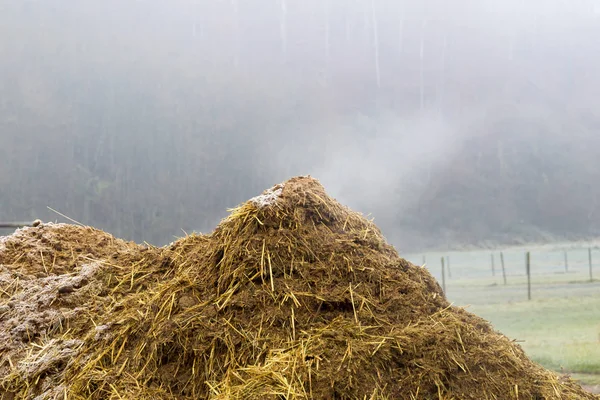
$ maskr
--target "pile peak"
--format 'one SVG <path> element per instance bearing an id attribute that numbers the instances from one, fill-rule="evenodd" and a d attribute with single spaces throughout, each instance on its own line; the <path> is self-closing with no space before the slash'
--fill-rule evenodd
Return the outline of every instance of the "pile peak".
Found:
<path id="1" fill-rule="evenodd" d="M 128 398 L 157 399 L 484 399 L 534 398 L 539 399 L 595 399 L 573 382 L 559 377 L 530 361 L 517 344 L 494 330 L 485 320 L 450 305 L 429 271 L 401 258 L 373 223 L 329 197 L 320 182 L 310 177 L 295 177 L 234 208 L 210 235 L 190 235 L 162 248 L 147 248 L 120 241 L 101 231 L 67 225 L 32 228 L 35 235 L 8 237 L 0 251 L 0 336 L 11 338 L 0 353 L 0 397 L 31 399 L 105 399 Z M 33 254 L 37 246 L 55 260 L 52 271 L 44 271 L 35 257 L 19 258 L 13 249 L 21 248 Z M 83 242 L 112 247 L 108 255 L 89 246 L 68 259 L 66 251 Z M 27 324 L 28 334 L 11 337 L 15 327 Z M 60 241 L 56 247 L 41 239 L 50 232 Z M 56 282 L 72 282 L 70 289 L 60 292 Z M 62 233 L 72 229 L 80 230 L 78 238 Z M 16 276 L 21 268 L 39 273 Z M 35 229 L 46 229 L 40 237 Z"/>

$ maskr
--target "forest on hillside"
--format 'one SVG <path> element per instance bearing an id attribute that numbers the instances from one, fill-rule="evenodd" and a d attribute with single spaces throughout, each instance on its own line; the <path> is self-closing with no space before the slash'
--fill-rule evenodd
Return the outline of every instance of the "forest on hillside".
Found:
<path id="1" fill-rule="evenodd" d="M 600 235 L 600 167 L 600 112 L 596 104 L 600 86 L 600 2 L 588 0 L 508 1 L 309 0 L 221 1 L 200 0 L 36 2 L 0 2 L 0 220 L 64 220 L 47 207 L 123 238 L 160 245 L 191 231 L 210 231 L 229 208 L 292 176 L 309 174 L 319 179 L 337 200 L 373 217 L 390 241 L 403 251 L 431 247 L 584 238 Z"/>

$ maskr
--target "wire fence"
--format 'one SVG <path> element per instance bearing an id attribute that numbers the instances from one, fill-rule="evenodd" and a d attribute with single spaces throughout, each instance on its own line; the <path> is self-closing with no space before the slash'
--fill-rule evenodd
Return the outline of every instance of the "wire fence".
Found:
<path id="1" fill-rule="evenodd" d="M 410 254 L 403 256 L 413 263 L 425 266 L 437 280 L 446 295 L 451 299 L 469 299 L 489 302 L 492 294 L 497 297 L 496 301 L 513 301 L 555 296 L 567 296 L 575 291 L 596 292 L 600 293 L 600 250 L 593 246 L 572 247 L 566 248 L 537 248 L 529 250 L 524 248 L 508 249 L 501 251 L 460 251 L 444 253 Z M 474 294 L 478 294 L 482 299 L 474 299 Z"/>

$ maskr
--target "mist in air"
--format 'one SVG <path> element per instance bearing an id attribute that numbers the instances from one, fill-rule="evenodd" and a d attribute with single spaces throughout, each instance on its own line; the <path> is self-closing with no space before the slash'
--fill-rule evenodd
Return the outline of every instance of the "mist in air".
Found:
<path id="1" fill-rule="evenodd" d="M 331 195 L 360 212 L 371 215 L 391 243 L 401 250 L 508 244 L 584 238 L 599 235 L 600 117 L 595 101 L 600 87 L 600 3 L 596 1 L 391 1 L 387 0 L 151 1 L 5 1 L 0 4 L 0 220 L 61 219 L 49 206 L 83 223 L 104 229 L 119 237 L 162 245 L 190 231 L 210 232 L 228 209 L 292 176 L 309 174 L 319 179 Z"/>

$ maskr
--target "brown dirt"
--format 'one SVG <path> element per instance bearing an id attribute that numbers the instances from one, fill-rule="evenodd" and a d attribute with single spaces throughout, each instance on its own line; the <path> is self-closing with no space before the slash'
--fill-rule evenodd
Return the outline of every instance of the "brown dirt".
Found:
<path id="1" fill-rule="evenodd" d="M 239 206 L 209 235 L 191 235 L 163 248 L 146 248 L 119 240 L 92 228 L 52 224 L 26 229 L 0 241 L 0 344 L 0 378 L 2 398 L 37 399 L 115 399 L 119 398 L 168 399 L 599 399 L 566 377 L 556 375 L 531 362 L 516 343 L 492 329 L 488 322 L 448 303 L 435 279 L 423 268 L 402 260 L 373 223 L 335 202 L 315 179 L 300 176 L 277 186 Z"/>

